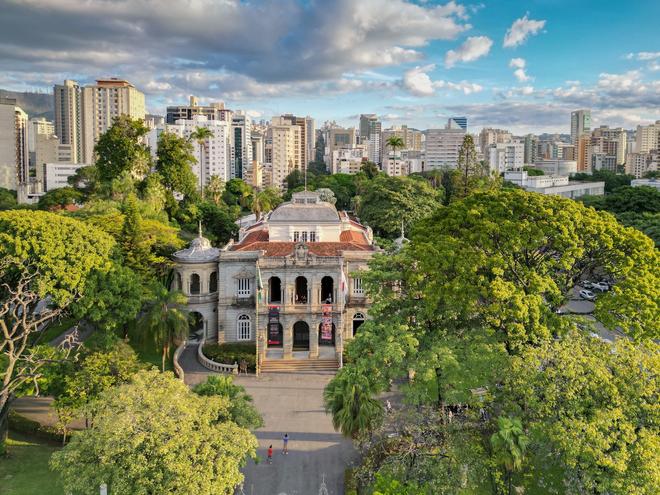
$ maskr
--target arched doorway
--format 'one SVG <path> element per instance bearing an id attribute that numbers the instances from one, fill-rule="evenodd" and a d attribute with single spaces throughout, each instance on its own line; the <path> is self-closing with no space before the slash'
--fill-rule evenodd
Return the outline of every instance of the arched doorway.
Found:
<path id="1" fill-rule="evenodd" d="M 268 334 L 267 343 L 269 348 L 283 348 L 283 327 L 281 323 L 269 323 L 268 330 Z"/>
<path id="2" fill-rule="evenodd" d="M 204 338 L 204 319 L 201 313 L 197 312 L 189 312 L 189 340 L 200 340 Z"/>
<path id="3" fill-rule="evenodd" d="M 307 323 L 303 321 L 299 321 L 294 324 L 293 331 L 293 350 L 309 350 L 309 327 Z"/>
<path id="4" fill-rule="evenodd" d="M 294 304 L 307 304 L 308 300 L 308 289 L 307 280 L 304 276 L 300 276 L 296 278 L 295 285 L 295 297 Z"/>
<path id="5" fill-rule="evenodd" d="M 326 304 L 332 304 L 334 297 L 334 283 L 333 278 L 329 276 L 324 276 L 321 281 L 321 303 Z"/>
<path id="6" fill-rule="evenodd" d="M 281 285 L 281 281 L 279 277 L 274 277 L 269 278 L 269 303 L 281 303 L 282 297 Z"/>
<path id="7" fill-rule="evenodd" d="M 335 344 L 335 339 L 336 329 L 334 323 L 331 324 L 330 332 L 325 332 L 324 334 L 323 327 L 323 323 L 320 323 L 319 326 L 319 340 L 318 338 L 319 345 L 323 345 L 334 346 Z"/>
<path id="8" fill-rule="evenodd" d="M 353 336 L 355 336 L 360 326 L 364 323 L 366 319 L 364 314 L 362 313 L 355 313 L 353 317 L 352 324 L 352 332 Z"/>

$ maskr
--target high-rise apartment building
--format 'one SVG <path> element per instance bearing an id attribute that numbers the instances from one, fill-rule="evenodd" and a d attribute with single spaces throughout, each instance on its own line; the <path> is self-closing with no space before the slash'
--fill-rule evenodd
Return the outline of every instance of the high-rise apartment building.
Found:
<path id="1" fill-rule="evenodd" d="M 17 191 L 19 184 L 27 182 L 29 175 L 28 130 L 28 116 L 16 103 L 15 99 L 6 98 L 0 100 L 0 187 Z"/>
<path id="2" fill-rule="evenodd" d="M 368 139 L 371 131 L 371 122 L 377 120 L 377 114 L 360 114 L 359 132 L 359 136 L 360 142 Z"/>
<path id="3" fill-rule="evenodd" d="M 579 137 L 584 134 L 589 133 L 591 129 L 591 115 L 590 110 L 586 109 L 573 111 L 571 114 L 571 143 L 577 146 Z"/>
<path id="4" fill-rule="evenodd" d="M 193 147 L 193 155 L 196 159 L 196 163 L 192 168 L 198 180 L 199 187 L 205 186 L 209 181 L 211 176 L 218 176 L 224 183 L 232 178 L 233 164 L 233 135 L 231 122 L 219 120 L 209 120 L 205 115 L 195 115 L 191 120 L 178 120 L 175 125 L 167 125 L 167 131 L 189 140 L 191 135 L 198 128 L 207 128 L 214 134 L 201 145 L 195 140 L 190 141 Z M 202 159 L 200 164 L 200 155 Z"/>
<path id="5" fill-rule="evenodd" d="M 36 144 L 36 135 L 54 135 L 54 123 L 45 119 L 46 118 L 40 117 L 42 118 L 33 118 L 29 120 L 28 145 L 28 149 L 31 154 L 35 152 Z"/>
<path id="6" fill-rule="evenodd" d="M 365 144 L 367 147 L 369 160 L 377 164 L 380 164 L 382 159 L 381 155 L 382 145 L 382 123 L 380 122 L 375 114 L 360 114 L 360 144 Z"/>
<path id="7" fill-rule="evenodd" d="M 387 144 L 387 140 L 391 137 L 396 136 L 401 138 L 404 144 L 403 148 L 398 150 L 421 151 L 423 146 L 422 132 L 416 129 L 410 128 L 405 125 L 399 126 L 401 127 L 396 126 L 383 130 L 381 134 L 381 160 L 384 160 L 390 150 Z"/>
<path id="8" fill-rule="evenodd" d="M 587 173 L 591 172 L 591 155 L 592 151 L 591 144 L 591 138 L 590 134 L 582 134 L 577 139 L 575 146 L 575 151 L 577 166 L 577 172 Z"/>
<path id="9" fill-rule="evenodd" d="M 234 167 L 232 173 L 232 177 L 239 178 L 243 178 L 245 170 L 252 164 L 253 156 L 251 132 L 252 126 L 250 117 L 241 112 L 235 112 L 232 118 L 233 147 L 233 155 Z"/>
<path id="10" fill-rule="evenodd" d="M 316 135 L 314 128 L 314 119 L 308 116 L 306 117 L 300 117 L 290 114 L 286 114 L 279 117 L 274 117 L 272 122 L 273 124 L 277 121 L 278 125 L 285 123 L 294 126 L 300 126 L 300 141 L 299 145 L 300 165 L 301 170 L 305 170 L 314 157 L 314 148 L 316 140 Z"/>
<path id="11" fill-rule="evenodd" d="M 629 153 L 626 158 L 625 171 L 628 174 L 632 175 L 636 178 L 643 178 L 646 173 L 651 172 L 657 172 L 660 168 L 660 151 L 651 151 L 653 152 L 635 153 Z"/>
<path id="12" fill-rule="evenodd" d="M 192 120 L 195 115 L 201 115 L 206 116 L 208 120 L 214 120 L 231 121 L 233 111 L 225 108 L 224 102 L 214 102 L 207 105 L 200 105 L 198 98 L 194 96 L 190 96 L 189 105 L 176 105 L 167 107 L 165 120 L 167 124 L 174 124 L 178 120 Z"/>
<path id="13" fill-rule="evenodd" d="M 325 151 L 324 155 L 326 164 L 331 170 L 334 153 L 337 150 L 343 148 L 352 148 L 356 146 L 357 142 L 357 136 L 355 128 L 344 128 L 335 126 L 329 128 L 324 131 Z"/>
<path id="14" fill-rule="evenodd" d="M 284 180 L 291 172 L 297 169 L 303 171 L 301 146 L 303 129 L 300 125 L 291 124 L 290 121 L 279 117 L 273 117 L 271 127 L 269 128 L 270 146 L 270 185 L 280 189 L 284 188 L 285 185 Z"/>
<path id="15" fill-rule="evenodd" d="M 126 115 L 134 119 L 145 120 L 145 96 L 128 81 L 116 78 L 98 79 L 96 84 L 84 87 L 82 92 L 83 112 L 83 163 L 94 163 L 94 148 L 100 136 L 110 128 L 116 118 L 122 115 Z"/>
<path id="16" fill-rule="evenodd" d="M 506 142 L 492 144 L 487 148 L 488 163 L 491 171 L 502 173 L 509 170 L 521 170 L 524 164 L 524 155 L 525 147 L 523 142 Z"/>
<path id="17" fill-rule="evenodd" d="M 653 124 L 645 126 L 638 126 L 636 132 L 636 142 L 635 151 L 638 153 L 646 153 L 657 150 L 660 150 L 660 119 Z"/>
<path id="18" fill-rule="evenodd" d="M 63 84 L 54 86 L 54 132 L 61 144 L 69 145 L 71 150 L 71 158 L 73 163 L 84 163 L 83 154 L 83 118 L 82 87 L 76 82 L 72 80 L 65 80 Z"/>
<path id="19" fill-rule="evenodd" d="M 489 128 L 483 128 L 480 133 L 478 143 L 480 151 L 487 163 L 490 158 L 490 149 L 491 145 L 507 143 L 511 142 L 514 136 L 508 130 Z"/>
<path id="20" fill-rule="evenodd" d="M 448 168 L 456 168 L 458 163 L 458 158 L 459 150 L 466 134 L 466 130 L 461 128 L 447 128 L 443 129 L 429 129 L 426 131 L 425 150 L 425 169 L 430 170 Z"/>
<path id="21" fill-rule="evenodd" d="M 524 140 L 524 163 L 528 165 L 534 164 L 537 160 L 538 138 L 532 134 L 528 134 Z"/>
<path id="22" fill-rule="evenodd" d="M 610 155 L 615 155 L 616 159 L 616 165 L 622 165 L 625 163 L 628 145 L 627 140 L 627 131 L 621 128 L 610 128 L 607 126 L 600 126 L 592 132 L 592 137 L 603 140 L 599 144 L 600 148 L 600 152 Z"/>

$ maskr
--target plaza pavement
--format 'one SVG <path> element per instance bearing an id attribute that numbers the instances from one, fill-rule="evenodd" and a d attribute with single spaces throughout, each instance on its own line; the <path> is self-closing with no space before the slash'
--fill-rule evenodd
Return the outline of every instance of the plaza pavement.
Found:
<path id="1" fill-rule="evenodd" d="M 357 454 L 350 440 L 335 432 L 330 417 L 324 412 L 322 396 L 324 387 L 333 378 L 333 373 L 297 373 L 283 374 L 268 373 L 257 378 L 253 376 L 241 376 L 236 378 L 235 382 L 245 387 L 264 419 L 265 426 L 254 432 L 259 442 L 259 455 L 262 460 L 258 464 L 250 460 L 244 469 L 245 481 L 242 491 L 238 489 L 237 494 L 254 495 L 314 495 L 326 493 L 320 490 L 324 481 L 328 495 L 343 495 L 344 470 L 357 460 Z M 204 380 L 209 373 L 196 362 L 195 346 L 190 346 L 183 353 L 179 362 L 184 370 L 186 383 L 192 385 Z M 289 455 L 282 455 L 282 435 L 289 433 Z M 274 452 L 272 465 L 266 462 L 267 449 L 272 443 Z"/>

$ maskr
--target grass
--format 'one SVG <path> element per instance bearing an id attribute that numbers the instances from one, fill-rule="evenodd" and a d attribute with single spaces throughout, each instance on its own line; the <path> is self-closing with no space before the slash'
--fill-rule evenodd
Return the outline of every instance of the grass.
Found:
<path id="1" fill-rule="evenodd" d="M 70 317 L 66 317 L 59 320 L 50 324 L 43 330 L 37 334 L 34 334 L 35 339 L 39 337 L 39 344 L 47 344 L 54 339 L 72 327 L 77 323 L 76 319 Z"/>
<path id="2" fill-rule="evenodd" d="M 160 370 L 162 366 L 162 349 L 158 349 L 152 344 L 140 344 L 129 341 L 129 343 L 141 361 L 155 366 Z M 170 349 L 170 355 L 165 364 L 166 371 L 173 371 L 173 356 L 175 348 Z"/>
<path id="3" fill-rule="evenodd" d="M 57 475 L 50 470 L 48 464 L 51 454 L 60 449 L 53 445 L 32 439 L 23 435 L 10 431 L 9 438 L 7 444 L 9 455 L 4 458 L 0 458 L 0 495 L 31 495 L 41 493 L 47 493 L 51 495 L 65 495 Z"/>

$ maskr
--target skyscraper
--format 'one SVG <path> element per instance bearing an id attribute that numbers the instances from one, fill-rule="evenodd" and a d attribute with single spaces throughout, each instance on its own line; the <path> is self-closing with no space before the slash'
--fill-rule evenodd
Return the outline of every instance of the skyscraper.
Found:
<path id="1" fill-rule="evenodd" d="M 251 131 L 252 126 L 250 117 L 241 112 L 233 113 L 232 121 L 233 143 L 233 152 L 234 168 L 232 173 L 232 177 L 243 179 L 245 170 L 251 165 L 253 159 Z"/>
<path id="2" fill-rule="evenodd" d="M 360 114 L 360 144 L 367 144 L 368 158 L 372 163 L 380 164 L 382 159 L 381 155 L 382 145 L 382 123 L 380 122 L 375 114 Z"/>
<path id="3" fill-rule="evenodd" d="M 457 117 L 449 117 L 447 125 L 447 129 L 462 129 L 467 131 L 468 123 L 467 117 L 463 116 Z"/>
<path id="4" fill-rule="evenodd" d="M 591 115 L 589 109 L 575 110 L 571 114 L 571 143 L 577 146 L 579 137 L 584 134 L 589 133 L 591 129 Z"/>
<path id="5" fill-rule="evenodd" d="M 280 189 L 284 187 L 284 179 L 292 172 L 297 169 L 303 171 L 301 160 L 302 155 L 300 144 L 302 140 L 302 129 L 300 125 L 291 124 L 290 120 L 279 117 L 273 117 L 271 126 L 269 132 L 271 143 L 271 177 L 270 179 L 271 185 Z"/>
<path id="6" fill-rule="evenodd" d="M 315 132 L 309 133 L 314 130 L 314 120 L 310 117 L 300 117 L 289 114 L 278 116 L 278 124 L 287 123 L 291 125 L 300 127 L 300 143 L 299 141 L 300 168 L 304 171 L 307 167 L 308 163 L 312 160 L 314 156 Z M 272 121 L 276 121 L 274 117 Z"/>
<path id="7" fill-rule="evenodd" d="M 0 187 L 17 191 L 19 184 L 27 182 L 29 175 L 28 140 L 28 116 L 16 103 L 16 99 L 0 99 Z"/>
<path id="8" fill-rule="evenodd" d="M 63 84 L 54 86 L 54 112 L 55 116 L 54 127 L 54 133 L 58 136 L 60 143 L 71 147 L 71 159 L 73 163 L 83 163 L 83 123 L 82 100 L 82 88 L 74 80 L 65 80 Z"/>
<path id="9" fill-rule="evenodd" d="M 425 164 L 425 169 L 430 170 L 446 168 L 457 168 L 459 150 L 466 134 L 465 129 L 459 128 L 446 128 L 444 129 L 429 129 L 426 131 L 425 152 L 426 161 Z"/>

